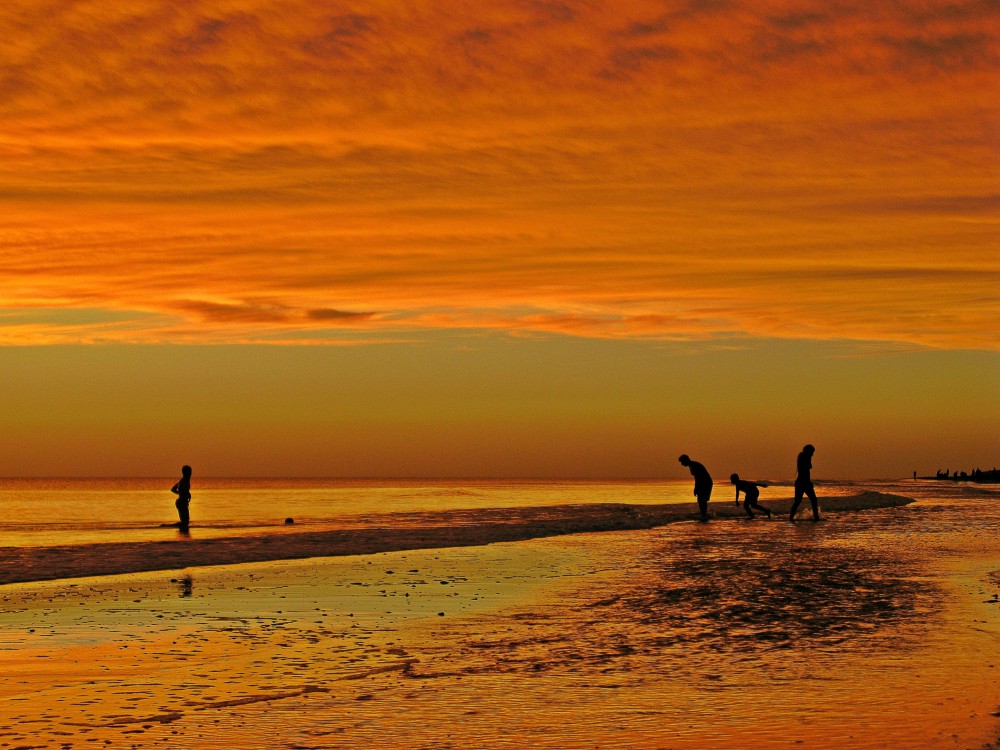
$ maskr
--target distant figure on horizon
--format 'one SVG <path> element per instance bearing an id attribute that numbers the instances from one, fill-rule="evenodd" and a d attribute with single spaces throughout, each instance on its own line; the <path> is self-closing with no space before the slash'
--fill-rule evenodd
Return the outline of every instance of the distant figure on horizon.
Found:
<path id="1" fill-rule="evenodd" d="M 767 487 L 767 483 L 758 483 L 745 480 L 741 480 L 738 474 L 734 473 L 730 478 L 731 483 L 736 487 L 736 504 L 739 505 L 739 496 L 741 491 L 745 494 L 744 509 L 747 515 L 752 519 L 755 517 L 753 513 L 754 508 L 763 513 L 766 513 L 768 520 L 772 516 L 771 511 L 758 503 L 759 493 L 759 488 L 763 487 Z"/>
<path id="2" fill-rule="evenodd" d="M 189 505 L 191 500 L 190 483 L 192 472 L 191 466 L 185 465 L 182 468 L 182 477 L 171 489 L 170 491 L 179 496 L 175 502 L 179 517 L 178 529 L 185 530 L 189 527 Z"/>
<path id="3" fill-rule="evenodd" d="M 682 454 L 678 459 L 682 466 L 688 467 L 695 481 L 693 494 L 696 496 L 702 520 L 705 521 L 709 520 L 707 505 L 712 493 L 713 486 L 713 482 L 711 477 L 704 465 L 696 461 L 691 460 L 687 454 Z"/>
<path id="4" fill-rule="evenodd" d="M 804 494 L 810 498 L 814 521 L 820 521 L 817 498 L 811 476 L 812 460 L 815 450 L 813 445 L 807 444 L 797 456 L 797 474 L 794 486 L 794 500 L 790 513 L 790 521 L 794 521 Z"/>

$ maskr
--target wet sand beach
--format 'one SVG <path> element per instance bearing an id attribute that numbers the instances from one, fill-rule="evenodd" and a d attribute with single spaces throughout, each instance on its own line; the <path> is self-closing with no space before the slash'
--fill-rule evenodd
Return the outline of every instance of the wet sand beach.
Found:
<path id="1" fill-rule="evenodd" d="M 821 524 L 731 520 L 580 533 L 477 546 L 419 549 L 5 585 L 1 590 L 4 616 L 0 653 L 0 747 L 524 748 L 939 748 L 997 747 L 1000 653 L 1000 514 L 978 496 L 837 513 Z"/>

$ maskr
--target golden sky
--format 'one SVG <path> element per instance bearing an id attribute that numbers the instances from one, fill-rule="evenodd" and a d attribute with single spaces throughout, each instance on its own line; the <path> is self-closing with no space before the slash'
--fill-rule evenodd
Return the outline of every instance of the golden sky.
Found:
<path id="1" fill-rule="evenodd" d="M 45 366 L 60 369 L 104 351 L 122 371 L 173 346 L 182 362 L 201 346 L 279 363 L 294 347 L 339 349 L 365 383 L 379 383 L 401 358 L 444 414 L 443 448 L 401 473 L 458 474 L 493 470 L 463 450 L 473 435 L 495 448 L 565 423 L 560 456 L 510 459 L 510 474 L 661 474 L 667 469 L 600 453 L 622 421 L 671 418 L 684 404 L 642 391 L 643 407 L 590 379 L 573 405 L 533 404 L 533 393 L 559 390 L 548 358 L 571 347 L 575 366 L 598 373 L 623 358 L 640 358 L 669 390 L 672 371 L 662 352 L 704 361 L 711 351 L 797 352 L 809 373 L 828 372 L 829 357 L 916 357 L 886 390 L 913 391 L 917 370 L 941 386 L 921 393 L 923 408 L 998 409 L 999 294 L 1000 9 L 995 2 L 809 2 L 532 0 L 320 3 L 306 0 L 72 2 L 11 0 L 0 9 L 0 345 L 9 364 L 36 357 L 23 347 L 49 347 Z M 304 385 L 273 404 L 283 437 L 271 473 L 368 473 L 292 450 L 303 434 L 320 443 L 358 433 L 347 423 L 312 424 L 294 405 L 315 402 Z M 0 474 L 89 472 L 102 454 L 50 448 L 56 430 L 65 436 L 80 414 L 69 408 L 47 422 L 24 413 L 22 426 L 50 459 L 30 462 L 24 450 L 0 441 Z M 400 462 L 405 440 L 431 429 L 429 414 L 400 407 L 388 391 L 354 416 L 372 453 Z M 503 426 L 492 391 L 452 385 L 445 400 L 437 371 L 468 347 L 488 348 L 497 365 L 486 374 L 529 422 Z M 949 446 L 963 460 L 977 440 L 985 462 L 999 458 L 997 441 L 964 424 L 912 456 L 929 462 Z M 93 396 L 135 441 L 156 423 L 120 406 L 112 367 Z M 816 431 L 842 435 L 830 397 L 816 397 Z M 814 438 L 782 431 L 798 420 L 775 404 L 782 453 Z M 826 394 L 872 381 L 855 369 L 817 387 Z M 745 387 L 730 378 L 702 396 L 721 403 Z M 204 416 L 207 435 L 241 419 L 236 403 L 228 415 Z M 671 455 L 685 435 L 650 433 L 642 437 Z M 319 377 L 329 363 L 298 362 L 297 378 Z M 182 393 L 166 383 L 147 396 L 173 403 Z M 249 367 L 232 368 L 234 392 L 253 379 Z M 236 455 L 218 458 L 219 472 L 243 473 Z M 899 406 L 900 432 L 914 429 L 912 406 Z M 528 379 L 504 369 L 514 349 Z M 109 471 L 128 471 L 130 454 L 120 452 Z M 51 385 L 55 403 L 79 385 Z M 369 471 L 392 475 L 392 461 L 383 457 Z M 136 473 L 155 471 L 150 459 L 136 460 Z M 397 354 L 404 349 L 422 352 L 419 364 Z M 985 357 L 984 368 L 968 367 L 968 356 Z M 718 460 L 739 458 L 735 442 Z M 861 470 L 844 455 L 842 473 Z"/>

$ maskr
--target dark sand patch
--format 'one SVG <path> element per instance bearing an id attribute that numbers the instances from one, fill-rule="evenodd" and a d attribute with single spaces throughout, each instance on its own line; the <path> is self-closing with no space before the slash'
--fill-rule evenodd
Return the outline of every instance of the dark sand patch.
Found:
<path id="1" fill-rule="evenodd" d="M 365 554 L 421 549 L 474 546 L 580 533 L 647 529 L 698 517 L 695 503 L 662 505 L 598 504 L 499 509 L 442 511 L 419 514 L 419 525 L 401 526 L 392 514 L 372 518 L 374 524 L 380 518 L 386 524 L 370 527 L 259 536 L 198 539 L 196 527 L 189 536 L 154 542 L 134 542 L 43 547 L 0 548 L 0 584 L 180 569 L 190 567 Z M 833 513 L 902 506 L 914 502 L 910 498 L 878 492 L 866 492 L 851 496 L 822 498 L 822 512 Z M 745 519 L 744 511 L 732 502 L 717 501 L 710 506 L 715 521 Z M 766 503 L 778 519 L 787 516 L 791 499 Z"/>

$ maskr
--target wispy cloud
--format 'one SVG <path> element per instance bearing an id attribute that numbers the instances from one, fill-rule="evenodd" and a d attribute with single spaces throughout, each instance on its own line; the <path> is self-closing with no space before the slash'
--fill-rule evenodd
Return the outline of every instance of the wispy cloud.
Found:
<path id="1" fill-rule="evenodd" d="M 0 118 L 0 197 L 7 220 L 0 229 L 0 308 L 106 310 L 128 320 L 0 321 L 0 342 L 103 341 L 327 341 L 346 330 L 378 341 L 437 327 L 598 337 L 710 339 L 722 335 L 873 339 L 925 346 L 997 348 L 996 239 L 997 106 L 982 93 L 996 83 L 1000 14 L 995 2 L 931 2 L 905 7 L 849 2 L 640 2 L 612 5 L 580 0 L 507 0 L 478 7 L 451 1 L 407 8 L 373 2 L 335 8 L 302 1 L 42 4 L 16 0 L 0 9 Z"/>

